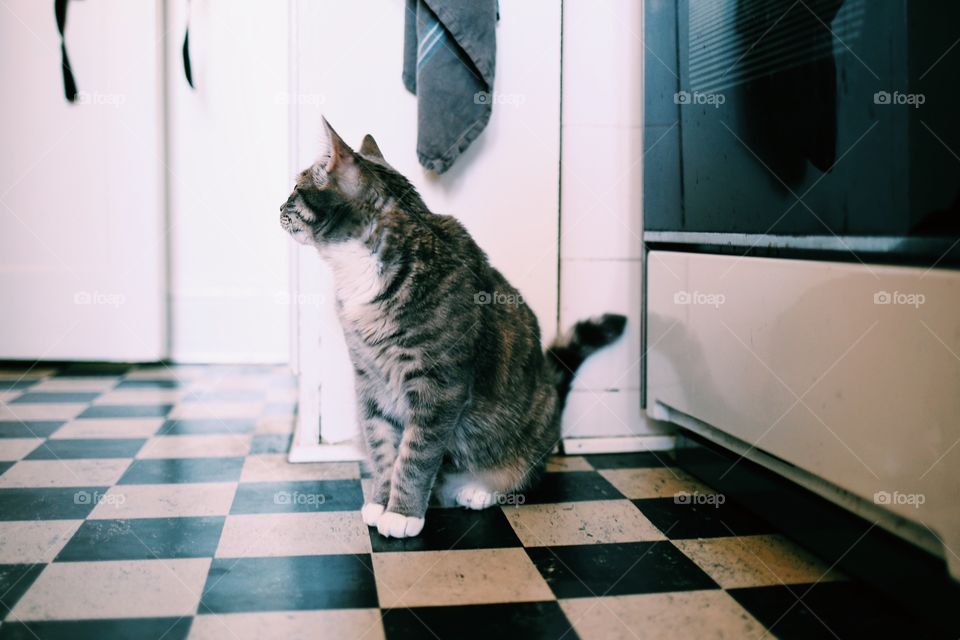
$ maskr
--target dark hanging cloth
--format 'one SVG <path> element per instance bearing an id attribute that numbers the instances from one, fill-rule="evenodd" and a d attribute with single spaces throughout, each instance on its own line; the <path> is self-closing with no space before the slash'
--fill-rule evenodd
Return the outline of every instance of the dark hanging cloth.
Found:
<path id="1" fill-rule="evenodd" d="M 189 0 L 188 0 L 187 5 L 187 22 L 182 49 L 182 54 L 185 76 L 188 83 L 191 88 L 195 88 L 192 72 L 192 68 L 189 47 L 190 4 Z"/>
<path id="2" fill-rule="evenodd" d="M 492 111 L 496 52 L 495 29 L 498 16 L 497 0 L 406 0 L 403 77 L 404 86 L 417 96 L 418 112 L 417 153 L 421 165 L 439 174 L 444 173 L 486 127 Z"/>
<path id="3" fill-rule="evenodd" d="M 78 92 L 71 65 L 65 43 L 65 34 L 68 0 L 55 0 L 54 5 L 56 21 L 60 37 L 61 62 L 65 99 L 72 103 L 76 101 Z M 195 88 L 192 72 L 189 43 L 190 4 L 188 0 L 187 25 L 182 50 L 184 70 L 187 81 L 191 88 Z"/>
<path id="4" fill-rule="evenodd" d="M 66 48 L 64 38 L 66 22 L 68 0 L 55 0 L 55 14 L 60 38 L 61 62 L 63 80 L 64 92 L 66 100 L 72 103 L 76 101 L 77 97 L 77 87 Z"/>

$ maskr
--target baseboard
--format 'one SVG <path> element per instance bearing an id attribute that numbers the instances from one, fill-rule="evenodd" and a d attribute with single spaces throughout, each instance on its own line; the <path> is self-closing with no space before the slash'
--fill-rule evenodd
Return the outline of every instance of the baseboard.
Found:
<path id="1" fill-rule="evenodd" d="M 563 452 L 568 455 L 577 455 L 670 450 L 674 448 L 675 436 L 634 436 L 628 437 L 581 438 L 563 439 Z M 288 460 L 292 463 L 312 462 L 357 461 L 364 460 L 364 455 L 360 448 L 352 444 L 321 444 L 314 445 L 293 445 L 288 455 Z"/>
<path id="2" fill-rule="evenodd" d="M 565 454 L 570 455 L 651 451 L 673 450 L 675 444 L 675 437 L 671 435 L 608 437 L 586 438 L 563 438 L 563 450 Z"/>
<path id="3" fill-rule="evenodd" d="M 197 352 L 195 353 L 178 353 L 170 356 L 169 362 L 187 365 L 280 365 L 289 363 L 289 355 L 269 352 L 233 352 L 228 354 L 220 352 Z"/>
<path id="4" fill-rule="evenodd" d="M 363 452 L 357 446 L 350 444 L 319 444 L 315 445 L 293 445 L 288 454 L 288 461 L 292 463 L 361 461 L 365 459 Z"/>

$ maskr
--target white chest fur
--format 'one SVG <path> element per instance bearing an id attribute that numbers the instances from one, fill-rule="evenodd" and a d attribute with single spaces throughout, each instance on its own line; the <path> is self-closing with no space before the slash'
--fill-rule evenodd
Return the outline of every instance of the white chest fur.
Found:
<path id="1" fill-rule="evenodd" d="M 336 295 L 345 320 L 358 321 L 368 314 L 375 312 L 371 304 L 373 300 L 383 289 L 383 280 L 380 273 L 378 260 L 361 241 L 353 240 L 325 246 L 321 251 L 321 255 L 330 266 L 333 272 Z"/>

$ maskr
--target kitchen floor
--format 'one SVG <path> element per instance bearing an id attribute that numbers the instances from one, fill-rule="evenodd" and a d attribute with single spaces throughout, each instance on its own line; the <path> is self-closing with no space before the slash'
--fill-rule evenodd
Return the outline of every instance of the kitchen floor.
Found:
<path id="1" fill-rule="evenodd" d="M 282 367 L 152 366 L 69 365 L 55 369 L 0 369 L 0 612 L 0 638 L 330 638 L 492 638 L 500 634 L 526 638 L 831 638 L 916 636 L 917 625 L 888 603 L 809 554 L 677 468 L 665 456 L 648 453 L 553 458 L 542 485 L 508 504 L 479 512 L 451 509 L 431 509 L 422 536 L 406 540 L 385 539 L 362 523 L 359 512 L 367 483 L 357 463 L 289 464 L 286 460 L 295 410 L 294 380 Z"/>

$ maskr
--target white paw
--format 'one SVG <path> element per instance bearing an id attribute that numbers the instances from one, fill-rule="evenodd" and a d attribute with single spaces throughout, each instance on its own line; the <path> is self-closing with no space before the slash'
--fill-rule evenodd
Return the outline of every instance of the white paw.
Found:
<path id="1" fill-rule="evenodd" d="M 361 512 L 362 518 L 365 524 L 369 526 L 376 526 L 385 509 L 383 505 L 372 503 L 367 503 L 362 507 Z"/>
<path id="2" fill-rule="evenodd" d="M 392 512 L 386 511 L 380 516 L 377 522 L 377 528 L 380 534 L 386 537 L 402 538 L 415 536 L 419 534 L 423 528 L 426 519 L 407 516 Z"/>
<path id="3" fill-rule="evenodd" d="M 455 497 L 456 502 L 461 506 L 471 509 L 479 510 L 484 509 L 494 504 L 496 497 L 494 493 L 489 491 L 481 485 L 473 484 L 468 484 L 460 489 L 457 493 Z"/>

